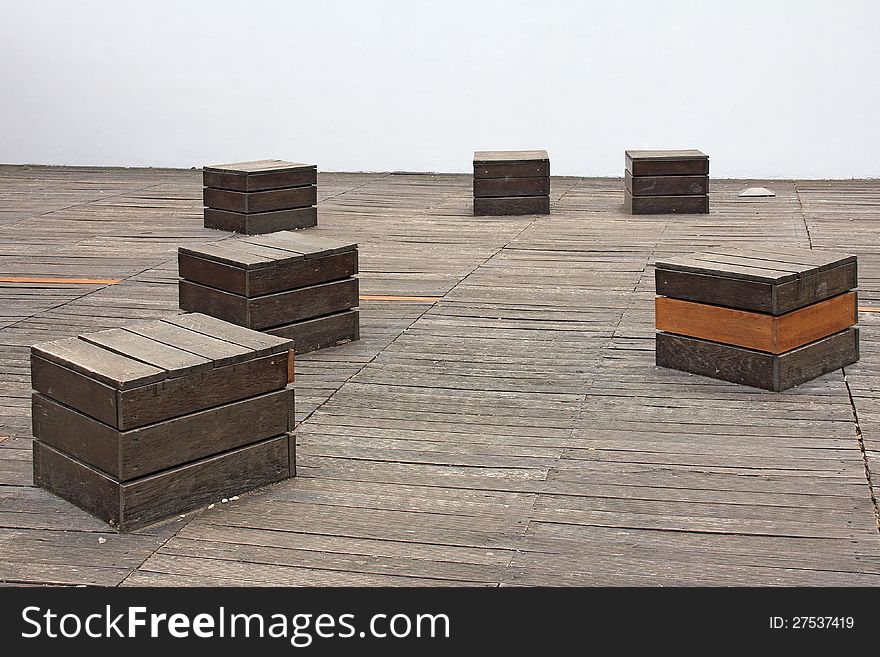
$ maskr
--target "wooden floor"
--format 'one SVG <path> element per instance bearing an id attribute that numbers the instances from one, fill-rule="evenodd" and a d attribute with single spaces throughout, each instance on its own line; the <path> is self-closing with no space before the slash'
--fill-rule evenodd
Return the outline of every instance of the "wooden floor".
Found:
<path id="1" fill-rule="evenodd" d="M 0 579 L 8 583 L 164 585 L 880 585 L 880 533 L 869 473 L 880 483 L 880 312 L 880 264 L 880 182 L 712 181 L 710 216 L 625 216 L 621 179 L 552 178 L 551 217 L 472 218 L 470 177 L 462 175 L 323 174 L 319 181 L 319 226 L 314 233 L 359 241 L 362 295 L 431 298 L 362 300 L 360 342 L 298 358 L 298 478 L 130 535 L 117 535 L 82 511 L 31 485 L 28 348 L 34 342 L 176 313 L 176 250 L 178 243 L 227 239 L 227 234 L 202 228 L 200 171 L 0 167 L 0 561 Z M 860 256 L 862 359 L 858 364 L 779 395 L 655 368 L 653 361 L 653 260 L 661 256 L 747 242 L 853 251 Z M 739 199 L 736 192 L 759 183 L 777 191 L 774 199 Z M 119 280 L 118 284 L 54 281 L 50 279 Z"/>

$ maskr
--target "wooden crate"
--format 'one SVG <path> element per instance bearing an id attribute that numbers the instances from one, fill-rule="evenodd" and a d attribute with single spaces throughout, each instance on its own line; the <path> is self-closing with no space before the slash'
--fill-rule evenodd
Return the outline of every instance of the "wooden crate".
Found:
<path id="1" fill-rule="evenodd" d="M 707 156 L 698 150 L 663 150 L 659 151 L 627 150 L 625 154 L 624 203 L 626 210 L 634 215 L 649 214 L 701 214 L 709 212 L 708 184 L 709 162 Z"/>
<path id="2" fill-rule="evenodd" d="M 274 160 L 257 161 L 207 166 L 203 168 L 204 225 L 209 228 L 232 231 L 249 235 L 311 227 L 317 225 L 317 167 L 312 165 Z"/>
<path id="3" fill-rule="evenodd" d="M 204 313 L 247 327 L 294 339 L 296 352 L 302 353 L 359 339 L 358 314 L 354 309 L 359 305 L 357 244 L 330 240 L 291 232 L 280 232 L 273 234 L 179 248 L 179 300 L 181 308 Z"/>
<path id="4" fill-rule="evenodd" d="M 655 280 L 658 296 L 655 303 L 657 365 L 776 391 L 785 389 L 855 362 L 859 358 L 857 319 L 857 258 L 846 254 L 769 247 L 749 250 L 720 248 L 704 253 L 656 261 Z"/>
<path id="5" fill-rule="evenodd" d="M 535 151 L 479 151 L 474 153 L 474 172 L 473 181 L 474 215 L 507 215 L 550 214 L 549 194 L 550 190 L 549 167 L 549 156 L 545 150 Z"/>
<path id="6" fill-rule="evenodd" d="M 71 502 L 122 531 L 132 531 L 147 525 L 256 488 L 288 478 L 295 473 L 295 441 L 292 435 L 285 434 L 128 482 L 122 482 L 40 441 L 34 441 L 34 483 Z"/>
<path id="7" fill-rule="evenodd" d="M 295 447 L 288 435 L 294 423 L 294 392 L 289 388 L 292 341 L 262 334 L 202 315 L 190 314 L 33 345 L 31 352 L 35 483 L 71 501 L 121 529 L 130 530 L 166 516 L 194 508 L 225 492 L 240 492 L 290 475 L 289 458 Z"/>

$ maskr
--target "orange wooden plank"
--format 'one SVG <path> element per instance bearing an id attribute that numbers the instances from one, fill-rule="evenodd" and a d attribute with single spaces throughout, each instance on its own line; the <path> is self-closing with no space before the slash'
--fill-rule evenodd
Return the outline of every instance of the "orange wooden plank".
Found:
<path id="1" fill-rule="evenodd" d="M 32 277 L 0 277 L 0 282 L 7 283 L 28 283 L 51 284 L 83 284 L 106 285 L 112 285 L 120 283 L 122 279 L 97 279 L 75 278 Z"/>
<path id="2" fill-rule="evenodd" d="M 782 315 L 777 318 L 774 337 L 776 353 L 784 352 L 833 334 L 857 323 L 857 292 L 848 292 Z"/>
<path id="3" fill-rule="evenodd" d="M 782 353 L 830 335 L 855 324 L 857 320 L 856 308 L 857 296 L 855 292 L 849 292 L 779 316 L 727 308 L 658 296 L 655 301 L 656 329 L 663 331 L 776 354 Z"/>
<path id="4" fill-rule="evenodd" d="M 433 303 L 442 299 L 442 297 L 420 296 L 406 296 L 384 295 L 362 295 L 358 298 L 361 300 L 374 301 L 398 301 L 421 302 Z"/>

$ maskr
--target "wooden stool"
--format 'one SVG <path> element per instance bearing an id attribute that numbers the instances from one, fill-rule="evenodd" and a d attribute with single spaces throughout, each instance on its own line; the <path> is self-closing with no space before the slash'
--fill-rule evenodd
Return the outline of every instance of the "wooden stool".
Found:
<path id="1" fill-rule="evenodd" d="M 655 264 L 656 302 L 656 365 L 774 391 L 781 391 L 858 361 L 859 353 L 857 318 L 857 257 L 818 251 L 769 247 L 765 250 L 720 249 L 690 256 L 660 260 Z"/>
<path id="2" fill-rule="evenodd" d="M 701 214 L 709 212 L 708 184 L 709 158 L 698 150 L 668 150 L 652 151 L 626 150 L 625 155 L 626 162 L 625 179 L 625 207 L 632 214 Z"/>
<path id="3" fill-rule="evenodd" d="M 179 248 L 179 304 L 182 309 L 204 313 L 249 328 L 292 339 L 296 353 L 303 353 L 359 339 L 358 303 L 357 244 L 330 240 L 292 232 L 279 232 L 273 234 Z"/>
<path id="4" fill-rule="evenodd" d="M 316 165 L 287 162 L 280 160 L 261 160 L 261 161 L 214 165 L 203 167 L 204 223 L 205 227 L 235 232 L 249 235 L 312 227 L 317 224 L 317 176 Z"/>
<path id="5" fill-rule="evenodd" d="M 517 215 L 550 214 L 550 202 L 549 155 L 544 149 L 534 151 L 479 151 L 474 153 L 474 174 L 473 179 L 474 215 Z"/>
<path id="6" fill-rule="evenodd" d="M 295 475 L 294 395 L 288 386 L 291 341 L 255 332 L 203 315 L 190 314 L 92 333 L 33 346 L 31 352 L 34 479 L 34 483 L 71 502 L 121 530 L 126 531 Z"/>

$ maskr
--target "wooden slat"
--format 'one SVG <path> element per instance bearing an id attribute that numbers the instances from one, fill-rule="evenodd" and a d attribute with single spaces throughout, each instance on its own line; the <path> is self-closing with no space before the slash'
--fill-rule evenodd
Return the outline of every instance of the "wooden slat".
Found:
<path id="1" fill-rule="evenodd" d="M 757 313 L 663 297 L 658 297 L 655 301 L 656 328 L 661 331 L 683 335 L 775 354 L 779 354 L 820 339 L 854 325 L 857 321 L 856 311 L 857 293 L 850 292 L 782 315 Z"/>
<path id="2" fill-rule="evenodd" d="M 858 328 L 850 328 L 780 355 L 776 355 L 669 333 L 657 333 L 656 364 L 660 366 L 774 391 L 782 391 L 856 362 L 859 357 Z"/>
<path id="3" fill-rule="evenodd" d="M 667 214 L 709 214 L 709 197 L 705 194 L 700 195 L 634 196 L 628 190 L 624 190 L 624 206 L 628 212 L 634 215 Z"/>
<path id="4" fill-rule="evenodd" d="M 266 335 L 240 327 L 204 314 L 196 313 L 191 313 L 167 318 L 165 322 L 251 349 L 256 356 L 261 356 L 286 352 L 293 346 L 291 341 Z"/>
<path id="5" fill-rule="evenodd" d="M 317 207 L 306 207 L 255 213 L 243 213 L 204 207 L 204 227 L 208 228 L 233 232 L 248 235 L 252 235 L 307 228 L 317 226 Z"/>
<path id="6" fill-rule="evenodd" d="M 34 437 L 70 456 L 105 473 L 118 481 L 126 481 L 282 434 L 292 429 L 293 389 L 288 389 L 234 402 L 130 431 L 120 431 L 113 428 L 39 394 L 34 394 L 32 408 Z"/>
<path id="7" fill-rule="evenodd" d="M 125 329 L 107 329 L 109 330 L 81 335 L 80 339 L 121 355 L 167 371 L 169 377 L 185 376 L 197 372 L 211 369 L 214 365 L 212 360 Z"/>
<path id="8" fill-rule="evenodd" d="M 119 354 L 75 337 L 51 342 L 46 342 L 35 345 L 30 349 L 33 355 L 57 364 L 100 382 L 119 389 L 126 389 L 159 381 L 167 377 L 167 370 Z"/>
<path id="9" fill-rule="evenodd" d="M 157 521 L 288 477 L 290 473 L 288 436 L 284 435 L 123 484 L 117 482 L 98 471 L 38 441 L 34 441 L 35 483 L 84 508 L 99 518 L 125 531 L 131 531 Z"/>

